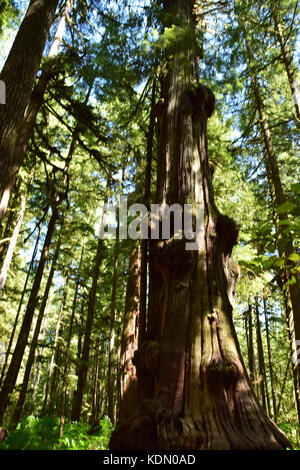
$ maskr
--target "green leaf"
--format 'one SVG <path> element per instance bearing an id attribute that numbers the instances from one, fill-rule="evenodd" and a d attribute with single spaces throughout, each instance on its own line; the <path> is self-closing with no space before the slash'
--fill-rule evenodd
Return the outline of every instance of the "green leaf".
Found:
<path id="1" fill-rule="evenodd" d="M 289 255 L 288 258 L 290 260 L 296 263 L 300 262 L 300 255 L 296 253 L 293 253 Z"/>
<path id="2" fill-rule="evenodd" d="M 292 285 L 296 283 L 296 279 L 295 276 L 292 276 L 291 279 L 290 278 L 287 282 L 287 284 Z"/>
<path id="3" fill-rule="evenodd" d="M 276 209 L 278 214 L 281 214 L 292 211 L 296 206 L 291 202 L 288 201 L 277 207 L 277 209 Z"/>
<path id="4" fill-rule="evenodd" d="M 279 267 L 283 266 L 284 262 L 285 261 L 281 258 L 279 258 L 275 261 L 274 266 L 275 267 Z"/>
<path id="5" fill-rule="evenodd" d="M 275 263 L 278 259 L 279 258 L 275 255 L 273 256 L 272 256 L 267 260 L 263 262 L 263 265 L 264 269 L 269 269 L 273 267 Z"/>
<path id="6" fill-rule="evenodd" d="M 278 223 L 278 225 L 290 225 L 293 223 L 288 219 L 283 219 L 285 220 L 280 220 Z"/>
<path id="7" fill-rule="evenodd" d="M 283 249 L 284 251 L 287 245 L 287 242 L 288 240 L 283 238 L 283 239 L 278 240 L 278 249 L 283 251 Z"/>
<path id="8" fill-rule="evenodd" d="M 300 194 L 300 183 L 295 183 L 291 185 L 291 190 L 297 194 Z"/>

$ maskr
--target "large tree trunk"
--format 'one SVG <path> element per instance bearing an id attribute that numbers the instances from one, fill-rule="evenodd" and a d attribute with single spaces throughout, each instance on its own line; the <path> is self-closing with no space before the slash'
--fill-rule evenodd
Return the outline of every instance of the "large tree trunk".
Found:
<path id="1" fill-rule="evenodd" d="M 0 422 L 1 422 L 9 401 L 9 394 L 13 391 L 17 378 L 22 360 L 27 343 L 36 306 L 38 301 L 38 295 L 43 274 L 52 238 L 59 215 L 57 206 L 54 206 L 48 226 L 47 232 L 38 266 L 25 313 L 15 348 L 0 394 Z"/>
<path id="2" fill-rule="evenodd" d="M 152 277 L 149 294 L 151 298 L 146 339 L 136 354 L 138 381 L 141 388 L 140 401 L 135 412 L 127 419 L 119 423 L 111 438 L 110 449 L 178 449 L 182 450 L 221 449 L 282 449 L 291 445 L 283 434 L 269 419 L 254 395 L 241 355 L 232 319 L 232 301 L 237 277 L 237 268 L 230 257 L 232 248 L 237 242 L 238 233 L 234 222 L 227 217 L 219 214 L 214 204 L 212 183 L 208 160 L 206 136 L 206 123 L 214 108 L 214 97 L 210 89 L 199 83 L 197 75 L 196 46 L 192 49 L 191 37 L 194 27 L 193 9 L 195 1 L 177 0 L 171 2 L 166 0 L 164 4 L 169 27 L 173 24 L 174 36 L 182 39 L 169 47 L 172 57 L 168 61 L 162 83 L 162 109 L 158 169 L 157 202 L 170 204 L 198 203 L 206 214 L 196 237 L 197 250 L 186 250 L 185 239 L 179 240 L 173 237 L 151 242 Z"/>
<path id="3" fill-rule="evenodd" d="M 40 64 L 43 52 L 49 32 L 51 26 L 53 22 L 58 0 L 31 0 L 23 21 L 14 42 L 0 76 L 0 80 L 4 82 L 6 86 L 6 105 L 0 107 L 0 197 L 5 196 L 3 193 L 8 186 L 11 168 L 13 164 L 13 156 L 18 135 L 23 119 L 25 110 Z"/>

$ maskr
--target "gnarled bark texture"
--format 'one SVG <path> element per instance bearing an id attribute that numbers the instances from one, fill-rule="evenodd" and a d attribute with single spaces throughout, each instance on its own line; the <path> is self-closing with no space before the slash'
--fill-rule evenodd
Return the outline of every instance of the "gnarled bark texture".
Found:
<path id="1" fill-rule="evenodd" d="M 168 58 L 164 68 L 167 72 L 162 79 L 162 113 L 160 119 L 160 140 L 158 162 L 157 202 L 171 204 L 198 203 L 204 210 L 204 218 L 196 236 L 197 250 L 187 251 L 184 239 L 180 240 L 173 237 L 150 242 L 150 270 L 149 307 L 146 337 L 135 356 L 140 394 L 136 410 L 130 416 L 119 423 L 111 437 L 110 449 L 212 450 L 217 449 L 283 449 L 290 445 L 285 436 L 268 417 L 256 399 L 242 359 L 232 319 L 232 302 L 239 270 L 231 258 L 231 252 L 238 239 L 238 228 L 230 218 L 219 214 L 214 202 L 212 182 L 208 159 L 206 136 L 206 123 L 213 111 L 215 102 L 213 94 L 209 88 L 198 82 L 195 50 L 190 39 L 179 43 L 177 39 L 171 47 L 172 59 Z M 193 0 L 164 1 L 168 24 L 178 29 L 175 37 L 190 38 L 194 27 Z"/>

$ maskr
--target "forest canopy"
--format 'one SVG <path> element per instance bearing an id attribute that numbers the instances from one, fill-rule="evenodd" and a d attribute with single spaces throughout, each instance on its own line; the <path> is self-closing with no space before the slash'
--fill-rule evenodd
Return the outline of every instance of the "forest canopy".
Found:
<path id="1" fill-rule="evenodd" d="M 33 0 L 25 2 L 0 0 L 0 352 L 0 449 L 193 450 L 300 449 L 300 186 L 299 153 L 300 104 L 299 47 L 299 5 L 297 0 L 134 0 Z"/>

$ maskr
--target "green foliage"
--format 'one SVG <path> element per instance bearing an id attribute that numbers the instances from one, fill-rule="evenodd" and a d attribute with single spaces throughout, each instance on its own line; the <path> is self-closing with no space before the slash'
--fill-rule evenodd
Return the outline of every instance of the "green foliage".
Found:
<path id="1" fill-rule="evenodd" d="M 2 35 L 3 29 L 9 25 L 9 23 L 12 27 L 12 25 L 15 21 L 19 12 L 17 7 L 16 2 L 7 0 L 0 0 L 0 35 Z"/>
<path id="2" fill-rule="evenodd" d="M 113 428 L 110 420 L 106 417 L 100 420 L 101 430 L 95 435 L 87 435 L 90 426 L 86 423 L 78 422 L 65 422 L 63 436 L 60 444 L 59 433 L 60 422 L 59 418 L 49 417 L 38 418 L 31 415 L 26 418 L 19 423 L 16 430 L 9 431 L 7 438 L 0 445 L 0 450 L 94 450 L 104 450 L 108 449 L 108 443 Z"/>
<path id="3" fill-rule="evenodd" d="M 267 297 L 274 367 L 276 396 L 281 395 L 289 352 L 284 295 L 288 286 L 277 283 L 284 265 L 291 275 L 287 283 L 294 283 L 299 274 L 300 248 L 300 198 L 298 137 L 295 128 L 290 90 L 270 15 L 270 8 L 275 1 L 197 2 L 199 17 L 196 31 L 180 21 L 172 10 L 165 16 L 160 2 L 145 3 L 121 1 L 93 2 L 91 9 L 89 0 L 77 3 L 72 10 L 68 31 L 55 66 L 20 175 L 21 185 L 3 223 L 13 227 L 18 213 L 20 195 L 28 191 L 28 202 L 22 229 L 0 305 L 0 339 L 7 344 L 18 307 L 37 233 L 41 229 L 40 251 L 49 217 L 46 205 L 53 200 L 65 177 L 63 173 L 74 131 L 78 132 L 73 159 L 68 165 L 67 199 L 59 206 L 64 223 L 61 251 L 36 356 L 35 370 L 28 387 L 37 393 L 28 393 L 23 415 L 28 414 L 0 445 L 0 449 L 107 449 L 112 426 L 108 419 L 103 419 L 100 433 L 91 437 L 87 433 L 89 427 L 85 422 L 73 423 L 67 420 L 75 389 L 95 253 L 97 245 L 96 229 L 99 225 L 99 208 L 106 198 L 105 189 L 108 172 L 114 175 L 108 200 L 116 202 L 121 173 L 124 169 L 123 190 L 135 203 L 143 198 L 148 129 L 152 83 L 157 71 L 164 72 L 165 56 L 182 55 L 179 61 L 189 70 L 190 56 L 184 52 L 191 49 L 199 59 L 199 79 L 213 89 L 217 103 L 216 111 L 208 122 L 208 147 L 216 204 L 221 213 L 233 217 L 239 226 L 239 244 L 234 248 L 233 257 L 240 267 L 241 278 L 237 285 L 234 321 L 246 364 L 248 342 L 245 319 L 248 306 L 258 296 L 260 310 L 263 296 Z M 107 361 L 109 342 L 111 288 L 115 243 L 107 240 L 104 244 L 103 259 L 98 280 L 85 403 L 82 413 L 86 420 L 93 416 L 92 398 L 106 414 Z M 67 404 L 63 440 L 59 444 L 59 419 L 55 417 L 38 418 L 31 415 L 32 410 L 41 410 L 53 350 L 54 371 L 62 371 L 66 357 L 66 342 L 76 287 L 75 317 L 72 334 L 66 398 Z M 286 202 L 277 208 L 264 156 L 266 152 L 250 80 L 253 70 L 257 77 L 269 125 Z M 288 434 L 295 448 L 300 447 L 297 438 L 292 375 L 289 369 L 278 418 L 281 429 Z M 116 310 L 116 352 L 120 346 L 128 269 L 129 242 L 121 240 Z M 286 41 L 293 52 L 295 48 L 297 20 L 293 16 L 295 0 L 285 0 L 276 6 L 286 32 Z M 14 31 L 14 2 L 0 1 L 0 33 L 5 41 Z M 54 415 L 60 409 L 61 381 L 57 377 L 49 400 Z M 157 119 L 153 146 L 152 201 L 156 182 L 159 124 Z M 68 282 L 63 315 L 63 326 L 55 337 L 66 278 Z M 42 298 L 57 237 L 56 232 L 39 294 Z M 37 264 L 37 254 L 24 296 L 23 309 L 28 298 Z M 290 235 L 293 240 L 293 251 L 287 258 L 282 255 Z M 249 61 L 243 37 L 244 27 L 252 54 Z M 19 395 L 17 386 L 11 396 L 12 409 Z M 29 173 L 35 167 L 34 181 L 29 184 Z M 264 349 L 266 353 L 265 325 L 262 321 Z M 26 364 L 26 356 L 20 369 L 20 381 Z M 157 78 L 157 101 L 161 82 Z M 85 248 L 81 265 L 80 260 L 83 244 Z M 16 328 L 15 339 L 20 329 L 20 320 Z M 163 59 L 157 69 L 157 58 Z M 270 388 L 269 370 L 266 382 Z M 165 26 L 162 33 L 160 19 Z M 9 238 L 11 231 L 2 238 Z"/>
<path id="4" fill-rule="evenodd" d="M 286 434 L 290 441 L 293 447 L 293 450 L 300 450 L 300 438 L 298 430 L 299 424 L 296 422 L 292 420 L 286 420 L 288 421 L 283 421 L 278 423 L 279 426 L 282 431 Z"/>

